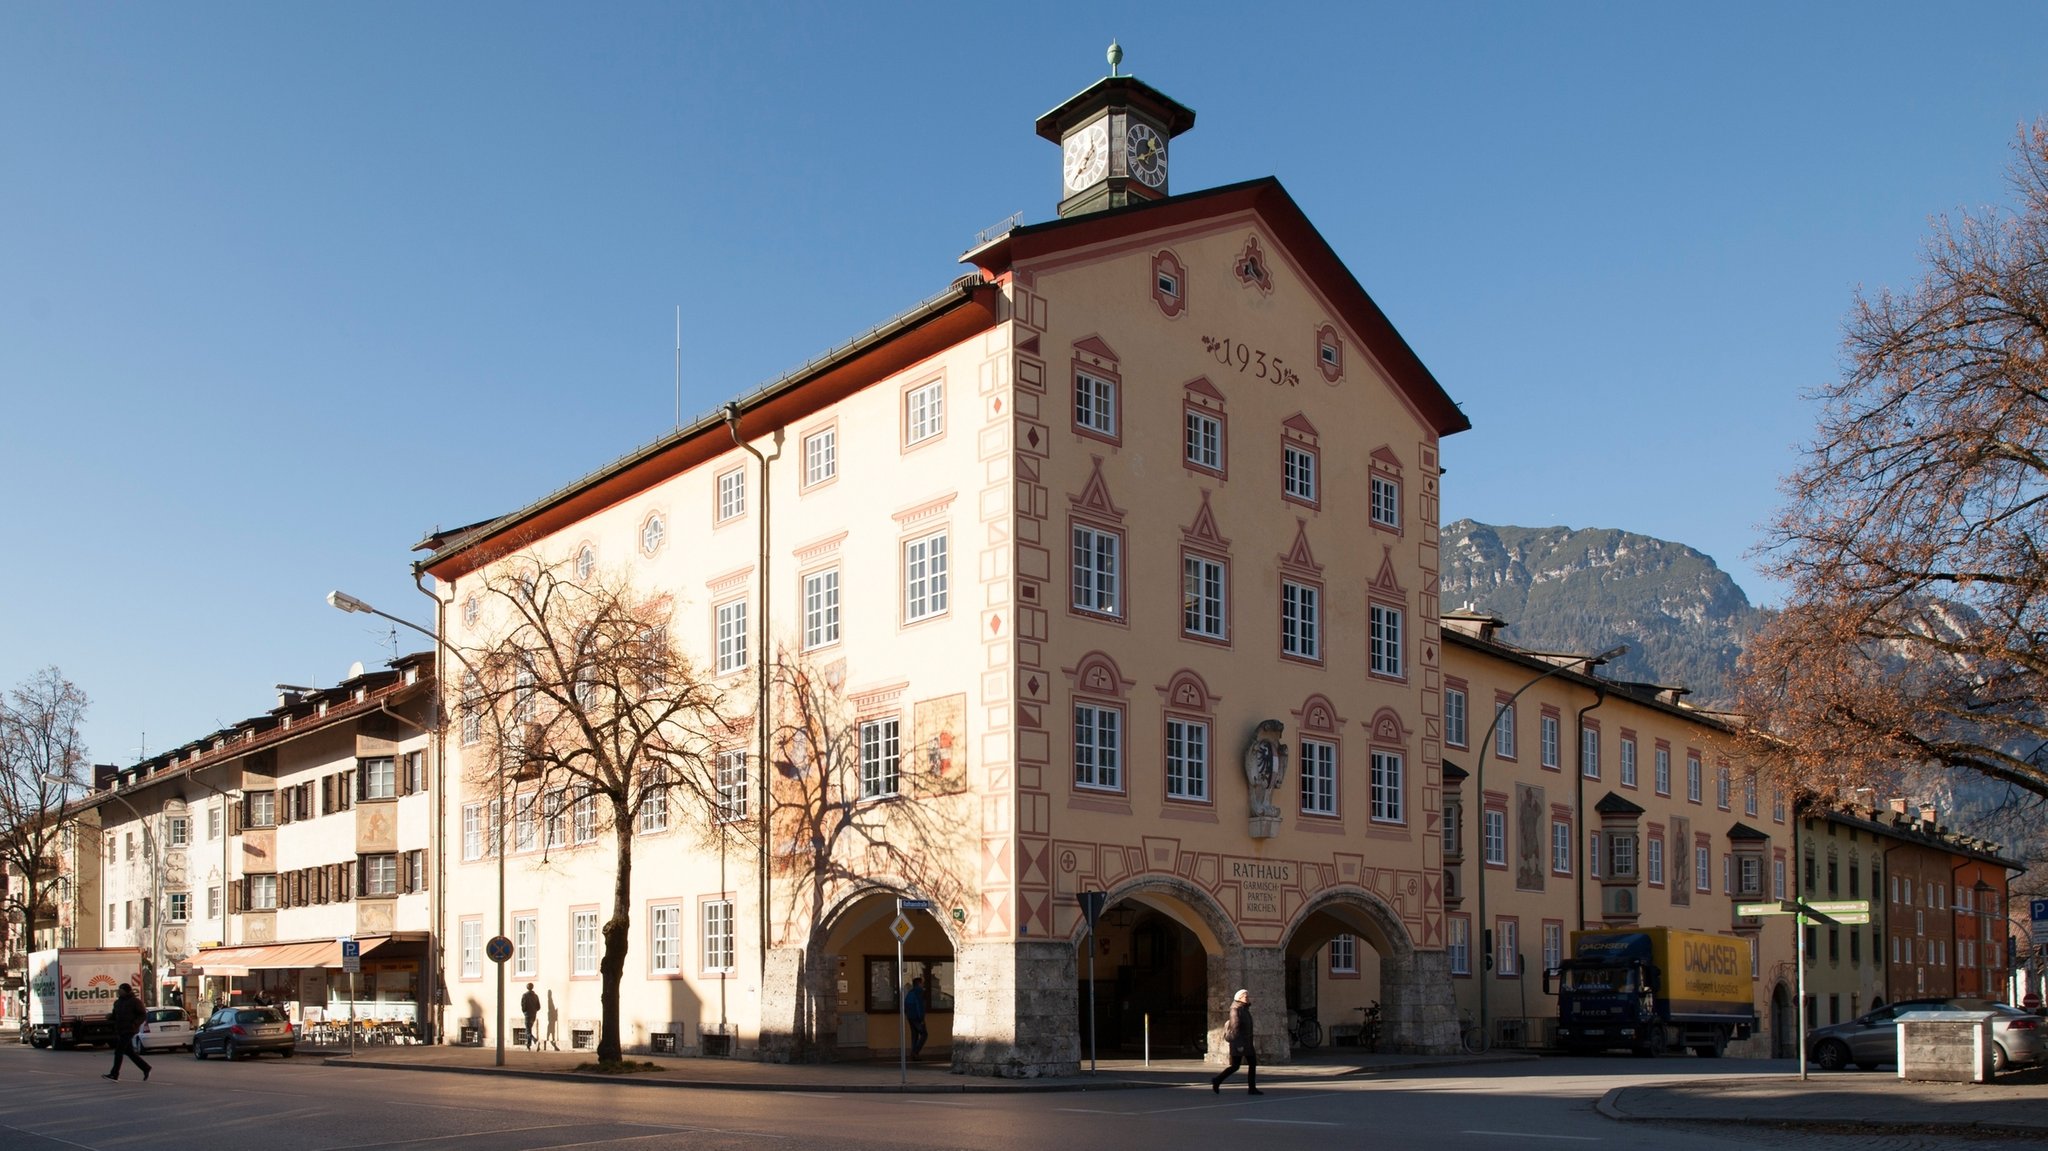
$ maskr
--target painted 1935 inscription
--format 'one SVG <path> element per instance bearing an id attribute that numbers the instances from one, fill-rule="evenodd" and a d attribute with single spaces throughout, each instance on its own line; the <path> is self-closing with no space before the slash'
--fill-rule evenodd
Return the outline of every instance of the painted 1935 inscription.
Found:
<path id="1" fill-rule="evenodd" d="M 1201 338 L 1204 347 L 1221 365 L 1233 367 L 1241 374 L 1248 374 L 1276 385 L 1295 386 L 1300 380 L 1293 368 L 1285 366 L 1281 358 L 1239 340 L 1205 335 Z"/>
<path id="2" fill-rule="evenodd" d="M 1239 884 L 1241 895 L 1241 913 L 1247 917 L 1276 918 L 1281 914 L 1280 891 L 1294 883 L 1295 875 L 1293 863 L 1240 860 L 1228 862 L 1228 877 Z"/>

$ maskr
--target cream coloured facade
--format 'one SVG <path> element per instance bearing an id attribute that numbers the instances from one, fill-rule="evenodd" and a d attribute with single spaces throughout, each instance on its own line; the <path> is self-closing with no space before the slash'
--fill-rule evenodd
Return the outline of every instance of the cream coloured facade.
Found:
<path id="1" fill-rule="evenodd" d="M 1163 154 L 1146 161 L 1113 145 L 1150 124 L 1155 143 L 1192 123 L 1193 114 L 1127 77 L 1100 82 L 1039 122 L 1049 140 L 1108 139 L 1107 179 L 1129 206 L 1013 229 L 975 250 L 954 288 L 837 353 L 738 402 L 738 429 L 768 461 L 767 477 L 721 417 L 703 420 L 515 514 L 427 541 L 446 636 L 459 651 L 494 623 L 470 598 L 507 556 L 621 576 L 669 596 L 672 635 L 725 691 L 731 753 L 753 800 L 781 804 L 806 765 L 785 760 L 762 773 L 753 714 L 763 612 L 777 664 L 822 668 L 861 735 L 846 792 L 886 846 L 840 847 L 829 869 L 794 870 L 777 850 L 764 899 L 754 854 L 707 848 L 703 812 L 672 811 L 667 827 L 637 830 L 629 958 L 620 994 L 625 1046 L 797 1058 L 896 1050 L 899 1027 L 892 922 L 897 899 L 922 901 L 905 948 L 930 980 L 932 1048 L 968 1072 L 1029 1075 L 1071 1070 L 1086 1053 L 1091 970 L 1097 1044 L 1135 1044 L 1148 1020 L 1157 1047 L 1213 1051 L 1233 989 L 1255 988 L 1267 1056 L 1285 1051 L 1284 1011 L 1328 991 L 1347 1006 L 1382 1000 L 1389 1043 L 1420 1050 L 1455 1044 L 1441 882 L 1441 652 L 1435 593 L 1440 438 L 1466 421 L 1276 181 L 1165 196 Z M 558 1043 L 587 1042 L 599 1016 L 594 939 L 611 906 L 609 819 L 537 816 L 493 820 L 499 782 L 450 739 L 448 938 L 455 1015 L 490 1026 L 497 992 L 483 941 L 505 933 L 512 998 L 533 982 Z M 1093 890 L 1108 907 L 1091 937 L 1077 897 Z M 1327 947 L 1341 936 L 1358 972 L 1328 973 Z"/>
<path id="2" fill-rule="evenodd" d="M 1735 904 L 1789 898 L 1795 832 L 1784 796 L 1751 770 L 1727 717 L 1687 706 L 1676 689 L 1599 679 L 1585 656 L 1528 652 L 1499 638 L 1504 621 L 1469 611 L 1446 611 L 1448 829 L 1445 840 L 1452 978 L 1461 1015 L 1477 1023 L 1482 994 L 1493 1045 L 1549 1047 L 1555 1040 L 1558 1004 L 1543 975 L 1570 955 L 1572 931 L 1664 926 L 1741 938 L 1752 960 L 1756 1029 L 1729 1051 L 1752 1056 L 1796 1055 L 1796 976 L 1792 916 L 1740 917 Z"/>

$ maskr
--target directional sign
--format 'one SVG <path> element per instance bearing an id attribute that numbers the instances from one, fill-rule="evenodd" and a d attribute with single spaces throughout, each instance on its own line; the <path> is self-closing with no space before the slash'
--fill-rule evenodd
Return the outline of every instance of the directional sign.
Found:
<path id="1" fill-rule="evenodd" d="M 1735 912 L 1738 916 L 1762 916 L 1794 913 L 1799 907 L 1791 900 L 1764 903 L 1740 903 L 1736 905 Z"/>
<path id="2" fill-rule="evenodd" d="M 1807 903 L 1806 907 L 1809 911 L 1848 921 L 1842 917 L 1862 913 L 1867 917 L 1871 909 L 1870 902 L 1866 900 L 1843 900 L 1841 901 L 1815 901 Z"/>
<path id="3" fill-rule="evenodd" d="M 1859 925 L 1871 923 L 1871 915 L 1867 912 L 1839 912 L 1830 914 L 1826 917 L 1834 923 L 1844 925 Z"/>
<path id="4" fill-rule="evenodd" d="M 342 971 L 354 973 L 361 971 L 360 948 L 360 942 L 354 939 L 344 939 L 340 941 L 342 964 Z"/>
<path id="5" fill-rule="evenodd" d="M 485 944 L 485 956 L 493 962 L 501 965 L 510 960 L 513 954 L 513 945 L 511 940 L 505 936 L 499 935 L 492 938 Z"/>
<path id="6" fill-rule="evenodd" d="M 900 900 L 898 906 L 900 911 L 909 911 L 913 910 L 930 911 L 932 904 L 927 900 Z"/>
<path id="7" fill-rule="evenodd" d="M 888 930 L 896 938 L 899 943 L 906 942 L 915 929 L 908 917 L 899 913 L 889 926 Z"/>

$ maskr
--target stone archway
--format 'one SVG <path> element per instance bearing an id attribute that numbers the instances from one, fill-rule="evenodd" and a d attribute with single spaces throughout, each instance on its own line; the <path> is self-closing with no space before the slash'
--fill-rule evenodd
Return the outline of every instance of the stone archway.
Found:
<path id="1" fill-rule="evenodd" d="M 884 952 L 881 933 L 895 915 L 896 900 L 923 898 L 914 888 L 887 877 L 875 877 L 843 888 L 823 907 L 803 947 L 779 947 L 770 952 L 762 992 L 761 1055 L 770 1060 L 824 1060 L 865 1057 L 873 1047 L 868 1025 L 877 1016 L 871 1012 L 869 974 L 862 965 L 867 951 Z M 939 909 L 909 913 L 916 928 L 905 948 L 909 954 L 952 961 L 960 950 L 956 924 Z M 933 1033 L 939 1049 L 950 1048 L 951 1030 L 939 1026 Z M 892 1035 L 881 1037 L 892 1050 L 897 1042 Z M 887 1017 L 895 1019 L 893 1003 Z M 839 992 L 842 979 L 848 991 Z"/>
<path id="2" fill-rule="evenodd" d="M 1379 962 L 1380 1046 L 1382 1050 L 1439 1053 L 1457 1049 L 1457 1021 L 1446 952 L 1416 949 L 1405 923 L 1381 896 L 1360 886 L 1339 886 L 1323 890 L 1296 910 L 1283 935 L 1283 953 L 1295 955 L 1314 952 L 1339 934 L 1347 934 L 1376 951 Z M 1325 1028 L 1338 1021 L 1324 1019 Z"/>
<path id="3" fill-rule="evenodd" d="M 1785 980 L 1775 981 L 1771 992 L 1769 1024 L 1770 1032 L 1770 1052 L 1772 1058 L 1797 1058 L 1797 1022 L 1794 1013 L 1792 993 Z"/>
<path id="4" fill-rule="evenodd" d="M 1281 1016 L 1280 964 L 1271 949 L 1247 948 L 1233 920 L 1205 889 L 1172 875 L 1138 875 L 1110 888 L 1096 947 L 1109 947 L 1110 971 L 1097 970 L 1096 1020 L 1100 1025 L 1119 1009 L 1149 1015 L 1155 1050 L 1199 1052 L 1212 1062 L 1222 1062 L 1222 1028 L 1231 996 L 1241 987 L 1254 989 L 1259 1015 L 1261 1058 L 1277 1057 L 1284 1028 Z M 1075 950 L 1067 978 L 1077 994 L 1072 1015 L 1077 1047 L 1086 1058 L 1088 1001 L 1087 927 L 1079 922 L 1068 939 Z M 1140 986 L 1134 1002 L 1104 1004 L 1101 993 L 1118 989 L 1118 980 Z M 1149 930 L 1165 945 L 1146 946 L 1141 940 Z"/>

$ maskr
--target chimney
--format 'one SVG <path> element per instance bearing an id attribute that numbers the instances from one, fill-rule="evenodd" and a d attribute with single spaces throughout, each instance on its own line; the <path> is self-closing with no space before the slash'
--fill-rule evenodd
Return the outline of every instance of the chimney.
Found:
<path id="1" fill-rule="evenodd" d="M 1938 813 L 1936 805 L 1931 802 L 1923 802 L 1918 807 L 1920 821 L 1932 830 L 1936 827 L 1938 822 L 1937 817 Z"/>
<path id="2" fill-rule="evenodd" d="M 1877 805 L 1877 793 L 1874 787 L 1860 787 L 1852 790 L 1851 794 L 1853 803 L 1860 808 L 1867 810 L 1874 810 Z"/>
<path id="3" fill-rule="evenodd" d="M 1908 799 L 1901 797 L 1891 797 L 1888 802 L 1891 811 L 1894 815 L 1903 816 L 1908 814 Z"/>

